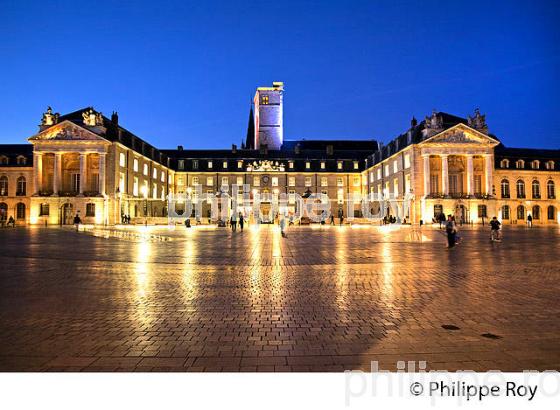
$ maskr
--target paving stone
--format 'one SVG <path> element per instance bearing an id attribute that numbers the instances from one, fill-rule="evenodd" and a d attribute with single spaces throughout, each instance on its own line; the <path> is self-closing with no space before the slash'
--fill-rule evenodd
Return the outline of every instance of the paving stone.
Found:
<path id="1" fill-rule="evenodd" d="M 373 360 L 384 370 L 396 370 L 398 362 L 425 361 L 427 369 L 451 370 L 558 370 L 560 361 L 560 245 L 560 230 L 556 227 L 539 228 L 505 227 L 503 243 L 490 243 L 488 229 L 462 229 L 463 243 L 447 251 L 441 231 L 426 226 L 423 243 L 410 241 L 409 228 L 294 227 L 284 239 L 275 226 L 260 226 L 235 234 L 226 229 L 147 228 L 157 235 L 168 237 L 169 241 L 147 241 L 97 237 L 60 228 L 20 228 L 0 231 L 0 371 L 317 371 L 370 370 Z M 498 335 L 500 340 L 481 337 L 487 333 Z M 441 325 L 454 325 L 458 330 L 445 330 Z"/>

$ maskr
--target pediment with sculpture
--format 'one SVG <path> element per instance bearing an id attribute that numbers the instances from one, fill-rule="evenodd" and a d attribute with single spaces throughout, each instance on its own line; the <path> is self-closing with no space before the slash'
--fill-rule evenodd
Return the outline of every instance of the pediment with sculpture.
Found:
<path id="1" fill-rule="evenodd" d="M 108 142 L 107 140 L 92 132 L 75 124 L 70 121 L 63 121 L 63 122 L 53 125 L 28 139 L 30 142 L 41 141 L 74 141 L 78 140 L 83 141 L 103 141 Z"/>
<path id="2" fill-rule="evenodd" d="M 472 145 L 492 147 L 499 144 L 498 141 L 486 135 L 463 124 L 458 124 L 458 125 L 437 134 L 426 140 L 421 144 L 425 145 L 440 146 L 451 145 L 474 146 Z"/>

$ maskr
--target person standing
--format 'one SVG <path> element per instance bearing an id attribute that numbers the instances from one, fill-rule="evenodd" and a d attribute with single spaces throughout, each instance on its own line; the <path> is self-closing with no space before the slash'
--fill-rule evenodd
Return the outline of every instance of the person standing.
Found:
<path id="1" fill-rule="evenodd" d="M 491 231 L 491 240 L 494 241 L 501 241 L 500 228 L 501 223 L 499 222 L 495 216 L 494 216 L 492 220 L 490 221 Z"/>
<path id="2" fill-rule="evenodd" d="M 532 215 L 529 214 L 527 217 L 527 225 L 530 229 L 532 226 L 532 219 L 533 221 Z"/>
<path id="3" fill-rule="evenodd" d="M 81 223 L 81 219 L 79 215 L 80 214 L 76 214 L 74 218 L 74 221 L 73 221 L 77 231 L 79 230 L 79 226 Z"/>
<path id="4" fill-rule="evenodd" d="M 344 218 L 343 211 L 341 208 L 338 211 L 339 222 L 340 226 L 342 226 Z"/>
<path id="5" fill-rule="evenodd" d="M 447 224 L 446 222 L 447 245 L 448 248 L 452 248 L 455 246 L 456 242 L 456 237 L 457 229 L 456 224 L 451 215 L 448 215 Z"/>
<path id="6" fill-rule="evenodd" d="M 334 214 L 331 213 L 330 218 L 330 225 L 335 225 L 335 221 Z"/>
<path id="7" fill-rule="evenodd" d="M 244 224 L 244 218 L 241 212 L 239 212 L 239 223 L 240 231 L 243 232 Z"/>
<path id="8" fill-rule="evenodd" d="M 237 224 L 237 217 L 235 213 L 232 213 L 230 220 L 230 224 L 232 231 L 232 232 L 236 232 Z"/>
<path id="9" fill-rule="evenodd" d="M 280 218 L 279 223 L 280 228 L 282 237 L 287 237 L 286 232 L 285 234 L 286 224 L 286 219 L 284 215 L 283 214 Z"/>

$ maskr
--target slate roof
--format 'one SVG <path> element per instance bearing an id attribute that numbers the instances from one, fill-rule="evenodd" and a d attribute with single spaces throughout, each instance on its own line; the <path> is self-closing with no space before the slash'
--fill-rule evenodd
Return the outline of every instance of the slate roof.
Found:
<path id="1" fill-rule="evenodd" d="M 495 162 L 495 168 L 501 168 L 500 162 L 504 159 L 510 160 L 510 168 L 514 168 L 519 169 L 512 162 L 522 159 L 524 162 L 524 169 L 528 169 L 535 170 L 532 166 L 531 162 L 535 160 L 539 160 L 539 170 L 546 170 L 546 162 L 551 160 L 555 163 L 554 168 L 556 170 L 560 169 L 560 149 L 542 149 L 520 148 L 510 148 L 501 144 L 496 147 L 494 152 Z"/>
<path id="2" fill-rule="evenodd" d="M 8 157 L 8 164 L 0 164 L 0 166 L 21 167 L 31 167 L 33 164 L 33 146 L 30 144 L 0 144 L 0 157 Z M 25 164 L 18 164 L 17 159 L 20 156 L 24 156 L 26 159 Z"/>

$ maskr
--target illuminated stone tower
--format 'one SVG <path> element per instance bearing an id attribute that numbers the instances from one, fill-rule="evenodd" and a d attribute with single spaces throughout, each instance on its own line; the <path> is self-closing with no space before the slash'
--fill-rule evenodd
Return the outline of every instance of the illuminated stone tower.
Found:
<path id="1" fill-rule="evenodd" d="M 258 87 L 253 100 L 254 106 L 254 148 L 259 149 L 265 145 L 270 150 L 279 150 L 283 143 L 283 82 L 274 82 L 272 87 Z"/>

